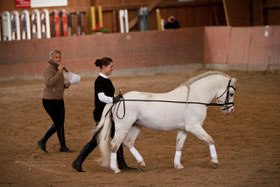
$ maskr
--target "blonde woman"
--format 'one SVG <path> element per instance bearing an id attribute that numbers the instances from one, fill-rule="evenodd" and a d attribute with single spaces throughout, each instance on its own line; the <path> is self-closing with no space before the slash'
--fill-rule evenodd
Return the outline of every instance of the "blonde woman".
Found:
<path id="1" fill-rule="evenodd" d="M 60 143 L 60 152 L 71 152 L 71 150 L 66 146 L 64 128 L 65 113 L 64 102 L 63 98 L 64 90 L 70 87 L 70 83 L 65 83 L 65 79 L 63 73 L 63 67 L 61 64 L 62 52 L 58 50 L 53 50 L 50 54 L 50 59 L 44 71 L 45 87 L 44 86 L 42 101 L 44 108 L 51 118 L 54 123 L 48 128 L 43 137 L 38 143 L 39 148 L 45 152 L 47 152 L 46 147 L 47 140 L 56 132 L 57 132 L 58 139 Z"/>

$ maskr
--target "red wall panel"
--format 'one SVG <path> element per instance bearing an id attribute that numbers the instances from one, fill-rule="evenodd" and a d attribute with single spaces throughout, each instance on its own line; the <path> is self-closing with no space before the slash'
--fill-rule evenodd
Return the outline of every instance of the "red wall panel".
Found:
<path id="1" fill-rule="evenodd" d="M 244 70 L 255 70 L 280 69 L 280 26 L 270 26 L 268 37 L 264 36 L 265 27 L 207 27 L 160 31 L 135 32 L 124 34 L 113 34 L 93 35 L 70 37 L 63 37 L 39 40 L 0 42 L 0 78 L 41 75 L 46 64 L 49 58 L 49 52 L 54 49 L 58 49 L 63 51 L 63 62 L 65 66 L 72 71 L 83 72 L 88 72 L 98 69 L 92 65 L 95 59 L 105 56 L 111 57 L 115 62 L 115 69 L 144 68 L 164 66 L 198 64 L 200 65 L 207 64 L 213 65 L 220 64 L 229 68 L 238 68 Z"/>

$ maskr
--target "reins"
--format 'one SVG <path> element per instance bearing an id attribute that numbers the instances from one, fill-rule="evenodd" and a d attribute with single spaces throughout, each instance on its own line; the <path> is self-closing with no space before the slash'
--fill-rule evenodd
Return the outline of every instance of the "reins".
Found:
<path id="1" fill-rule="evenodd" d="M 129 101 L 142 102 L 156 102 L 171 103 L 186 104 L 199 104 L 209 106 L 223 106 L 231 104 L 233 104 L 233 102 L 226 103 L 222 104 L 216 103 L 210 103 L 196 102 L 192 102 L 180 101 L 164 100 L 148 100 L 142 99 L 144 100 L 140 99 L 126 99 L 122 98 L 118 103 L 119 106 L 121 102 Z"/>
<path id="2" fill-rule="evenodd" d="M 233 106 L 234 106 L 234 102 L 229 102 L 229 89 L 232 88 L 236 91 L 235 87 L 230 85 L 231 80 L 229 80 L 227 87 L 227 88 L 220 96 L 215 99 L 217 99 L 221 98 L 224 94 L 226 94 L 226 98 L 224 103 L 207 103 L 201 102 L 183 101 L 164 100 L 155 100 L 137 99 L 125 99 L 122 97 L 121 97 L 119 102 L 113 104 L 106 114 L 105 117 L 110 112 L 115 105 L 116 105 L 115 111 L 116 109 L 116 115 L 119 119 L 123 119 L 125 117 L 126 111 L 125 103 L 126 101 L 137 102 L 152 102 L 167 103 L 186 104 L 196 104 L 208 106 L 222 106 L 226 107 L 221 110 L 226 110 Z M 122 102 L 123 104 L 123 115 L 121 118 L 119 115 L 119 108 L 121 104 Z"/>
<path id="3" fill-rule="evenodd" d="M 162 100 L 156 100 L 134 99 L 127 99 L 121 98 L 119 102 L 114 104 L 111 108 L 111 110 L 113 106 L 116 105 L 116 115 L 119 119 L 123 119 L 125 116 L 126 110 L 125 103 L 126 101 L 139 102 L 151 102 L 168 103 L 185 104 L 198 104 L 208 106 L 225 106 L 232 105 L 229 108 L 234 105 L 234 102 L 230 102 L 222 104 L 216 103 L 212 103 L 194 102 L 180 101 Z M 124 112 L 122 117 L 120 117 L 118 113 L 121 103 L 123 103 L 123 110 Z"/>

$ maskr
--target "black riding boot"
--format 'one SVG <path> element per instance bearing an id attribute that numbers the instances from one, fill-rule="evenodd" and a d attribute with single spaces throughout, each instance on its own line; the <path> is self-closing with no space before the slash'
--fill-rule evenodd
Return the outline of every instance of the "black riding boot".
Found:
<path id="1" fill-rule="evenodd" d="M 97 145 L 96 141 L 94 141 L 92 140 L 91 142 L 87 143 L 83 149 L 81 151 L 77 158 L 73 161 L 72 166 L 75 169 L 79 172 L 84 172 L 82 168 L 82 165 L 84 161 L 91 152 L 95 149 Z"/>
<path id="2" fill-rule="evenodd" d="M 123 148 L 122 144 L 121 144 L 117 152 L 117 159 L 119 167 L 119 169 L 125 171 L 136 170 L 136 168 L 132 168 L 128 166 L 127 165 L 124 159 L 123 152 Z"/>
<path id="3" fill-rule="evenodd" d="M 64 127 L 65 126 L 61 126 L 57 128 L 57 133 L 61 148 L 60 146 L 60 152 L 73 152 L 68 148 L 67 148 L 65 140 Z"/>
<path id="4" fill-rule="evenodd" d="M 38 141 L 38 145 L 40 149 L 47 153 L 46 147 L 46 143 L 49 138 L 56 132 L 56 127 L 53 125 L 49 127 L 46 132 L 42 139 Z"/>

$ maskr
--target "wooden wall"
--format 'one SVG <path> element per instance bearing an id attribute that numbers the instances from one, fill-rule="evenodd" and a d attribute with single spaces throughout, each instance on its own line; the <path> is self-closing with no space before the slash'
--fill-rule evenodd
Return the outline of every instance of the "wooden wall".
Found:
<path id="1" fill-rule="evenodd" d="M 262 0 L 262 4 L 263 18 L 263 25 L 280 25 L 280 1 L 278 0 Z"/>
<path id="2" fill-rule="evenodd" d="M 115 63 L 114 67 L 116 70 L 134 68 L 134 69 L 141 68 L 193 64 L 203 64 L 203 50 L 204 28 L 195 28 L 161 31 L 133 32 L 125 34 L 117 33 L 113 34 L 93 35 L 70 37 L 62 37 L 47 39 L 4 42 L 0 42 L 0 78 L 8 78 L 41 75 L 49 59 L 49 52 L 55 49 L 61 50 L 63 54 L 62 64 L 70 70 L 74 72 L 90 72 L 99 70 L 94 65 L 94 61 L 98 58 L 106 56 L 111 57 Z M 16 50 L 18 55 L 14 55 Z"/>
<path id="3" fill-rule="evenodd" d="M 197 0 L 193 2 L 178 2 L 175 0 L 162 0 L 150 13 L 150 26 L 151 30 L 157 30 L 156 19 L 156 13 L 155 9 L 160 9 L 161 17 L 166 21 L 170 15 L 174 15 L 178 20 L 182 28 L 191 27 L 207 26 L 220 25 L 226 25 L 222 1 L 223 0 Z M 92 6 L 102 6 L 104 10 L 104 23 L 106 23 L 108 28 L 111 30 L 112 26 L 112 11 L 116 9 L 128 9 L 129 13 L 129 19 L 131 20 L 136 16 L 136 12 L 140 7 L 147 6 L 155 0 L 136 0 L 132 1 L 126 0 L 127 1 L 119 0 L 109 0 L 105 1 L 99 0 L 92 0 Z M 137 25 L 132 29 L 137 31 Z"/>
<path id="4" fill-rule="evenodd" d="M 250 13 L 250 0 L 234 0 L 236 1 L 228 0 L 224 0 L 225 8 L 226 8 L 226 12 L 228 15 L 228 25 L 233 26 L 251 26 Z"/>
<path id="5" fill-rule="evenodd" d="M 247 26 L 268 25 L 280 25 L 280 1 L 278 0 L 223 0 L 224 7 L 227 20 L 227 25 L 234 26 Z"/>
<path id="6" fill-rule="evenodd" d="M 221 26 L 225 25 L 234 26 L 244 26 L 267 25 L 280 25 L 280 0 L 196 0 L 189 2 L 179 2 L 176 0 L 161 0 L 150 13 L 150 27 L 152 31 L 157 29 L 155 9 L 160 9 L 162 18 L 166 21 L 170 15 L 174 15 L 178 20 L 182 28 L 190 27 L 211 26 Z M 87 8 L 94 6 L 103 6 L 103 22 L 105 26 L 111 33 L 113 30 L 113 11 L 117 9 L 128 9 L 129 13 L 129 19 L 130 21 L 135 18 L 137 9 L 143 6 L 147 6 L 157 0 L 68 0 L 68 6 L 64 7 L 48 7 L 49 12 L 64 9 L 68 12 L 72 12 L 75 15 L 76 11 L 86 12 Z M 15 0 L 0 0 L 0 12 L 7 11 L 17 10 L 20 12 L 25 9 L 15 9 Z M 85 28 L 86 34 L 89 34 L 90 25 L 85 22 Z M 75 29 L 72 31 L 76 30 L 77 24 L 76 17 L 74 15 L 75 25 Z M 137 31 L 137 24 L 132 29 L 132 31 Z M 229 19 L 227 24 L 226 15 Z M 30 13 L 33 9 L 29 9 Z"/>
<path id="7" fill-rule="evenodd" d="M 54 49 L 60 49 L 63 53 L 62 63 L 72 72 L 96 72 L 99 70 L 92 64 L 96 59 L 101 57 L 108 56 L 114 59 L 116 71 L 129 72 L 132 70 L 137 74 L 139 69 L 146 71 L 157 73 L 157 68 L 168 67 L 171 72 L 175 66 L 180 66 L 182 70 L 191 70 L 189 66 L 196 67 L 223 67 L 228 69 L 249 70 L 280 70 L 280 26 L 270 26 L 268 35 L 264 36 L 265 30 L 265 26 L 255 27 L 219 27 L 202 27 L 160 31 L 134 32 L 123 34 L 119 33 L 113 34 L 79 36 L 75 37 L 64 37 L 36 40 L 0 42 L 0 79 L 8 79 L 27 76 L 34 78 L 34 76 L 41 76 L 49 58 L 49 52 Z"/>
<path id="8" fill-rule="evenodd" d="M 150 13 L 150 27 L 152 31 L 157 29 L 155 8 L 159 8 L 163 19 L 166 21 L 170 15 L 174 15 L 178 20 L 182 28 L 190 27 L 209 26 L 225 25 L 226 24 L 222 0 L 196 0 L 192 2 L 177 2 L 177 0 L 162 0 Z M 113 29 L 113 11 L 117 9 L 128 9 L 130 21 L 137 16 L 136 13 L 140 7 L 147 6 L 156 0 L 68 0 L 68 6 L 64 7 L 51 7 L 47 8 L 50 12 L 54 10 L 59 10 L 64 9 L 68 12 L 74 13 L 77 11 L 81 11 L 86 12 L 87 8 L 91 6 L 102 6 L 103 10 L 103 22 L 106 28 L 108 28 L 112 33 Z M 25 9 L 15 9 L 15 0 L 0 0 L 0 12 L 17 10 L 20 12 Z M 132 29 L 132 31 L 137 31 L 137 24 Z M 89 26 L 85 29 L 89 35 Z M 33 9 L 28 9 L 30 13 Z M 40 11 L 43 8 L 39 8 Z"/>
<path id="9" fill-rule="evenodd" d="M 267 35 L 265 33 L 265 26 L 259 26 L 257 27 L 205 27 L 204 48 L 204 61 L 207 65 L 211 67 L 211 64 L 216 64 L 225 65 L 228 69 L 251 70 L 280 70 L 280 26 L 270 26 Z"/>

